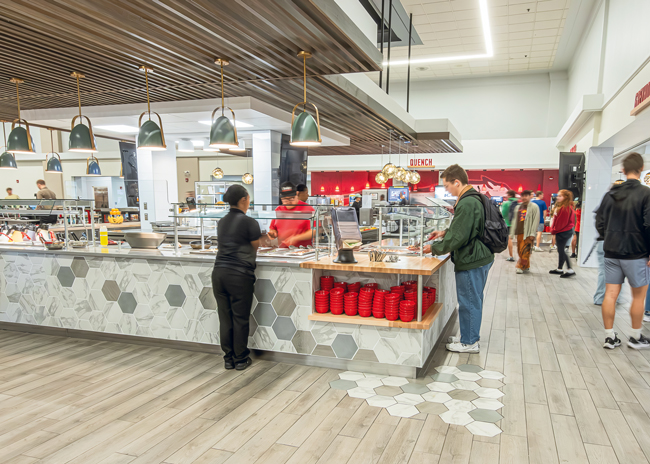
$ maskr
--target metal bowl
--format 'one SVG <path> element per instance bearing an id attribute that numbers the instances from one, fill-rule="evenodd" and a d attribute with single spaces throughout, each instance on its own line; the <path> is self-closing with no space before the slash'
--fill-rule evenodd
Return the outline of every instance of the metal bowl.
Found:
<path id="1" fill-rule="evenodd" d="M 45 247 L 49 250 L 60 250 L 64 248 L 65 242 L 61 241 L 57 241 L 53 242 L 44 242 Z"/>
<path id="2" fill-rule="evenodd" d="M 203 248 L 200 240 L 196 241 L 190 241 L 189 244 L 190 245 L 192 249 L 209 249 L 212 245 L 212 240 L 207 239 L 209 240 L 204 240 Z"/>
<path id="3" fill-rule="evenodd" d="M 125 239 L 131 248 L 157 249 L 164 241 L 167 235 L 166 233 L 146 232 L 138 232 L 135 231 L 131 232 L 125 232 L 124 235 Z"/>

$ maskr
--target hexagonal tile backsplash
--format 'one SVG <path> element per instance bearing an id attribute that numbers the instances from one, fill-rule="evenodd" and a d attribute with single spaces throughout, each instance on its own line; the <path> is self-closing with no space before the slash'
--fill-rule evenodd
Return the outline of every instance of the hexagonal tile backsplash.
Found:
<path id="1" fill-rule="evenodd" d="M 0 254 L 0 320 L 13 322 L 215 344 L 219 344 L 219 323 L 211 279 L 213 263 L 208 261 L 171 261 L 152 259 L 71 256 L 63 254 L 7 252 Z M 250 328 L 249 347 L 259 349 L 419 367 L 423 361 L 421 352 L 427 341 L 423 339 L 422 331 L 308 321 L 312 302 L 312 271 L 300 268 L 259 265 L 257 269 Z M 445 371 L 441 383 L 450 380 L 474 383 L 474 371 L 468 370 L 457 376 Z M 376 274 L 351 273 L 347 279 L 364 283 L 375 282 Z M 393 276 L 382 276 L 381 286 L 390 286 Z M 401 393 L 422 394 L 422 389 L 415 386 Z M 499 379 L 496 372 L 483 380 L 497 383 Z M 385 383 L 384 389 L 400 388 Z"/>
<path id="2" fill-rule="evenodd" d="M 436 373 L 424 379 L 409 380 L 404 378 L 348 371 L 339 374 L 340 379 L 329 383 L 332 389 L 346 390 L 350 397 L 364 399 L 371 406 L 385 408 L 390 415 L 407 418 L 422 413 L 439 415 L 445 423 L 466 427 L 474 435 L 493 437 L 503 432 L 498 426 L 503 417 L 500 412 L 504 405 L 497 398 L 504 396 L 503 392 L 496 388 L 476 386 L 475 390 L 455 389 L 452 385 L 458 381 L 456 375 L 462 372 L 470 372 L 478 376 L 478 380 L 484 379 L 501 380 L 505 375 L 495 371 L 488 371 L 473 365 L 462 365 L 458 366 L 440 366 L 435 369 Z"/>

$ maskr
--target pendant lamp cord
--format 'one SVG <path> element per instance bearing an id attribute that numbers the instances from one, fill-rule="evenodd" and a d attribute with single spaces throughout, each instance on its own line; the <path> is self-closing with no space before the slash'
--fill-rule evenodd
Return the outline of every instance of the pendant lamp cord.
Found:
<path id="1" fill-rule="evenodd" d="M 224 104 L 225 106 L 224 99 L 224 71 L 223 67 L 224 67 L 223 63 L 223 59 L 220 60 L 221 78 L 221 98 L 222 102 L 221 106 L 222 112 L 222 116 L 224 116 L 224 109 L 225 111 Z"/>
<path id="2" fill-rule="evenodd" d="M 5 122 L 2 122 L 3 129 L 4 143 L 5 149 L 7 145 L 6 136 L 6 131 Z"/>
<path id="3" fill-rule="evenodd" d="M 303 83 L 303 103 L 304 101 L 303 107 L 306 112 L 306 105 L 307 101 L 306 97 L 307 93 L 306 88 L 306 56 L 307 55 L 303 54 L 303 78 L 304 76 Z"/>
<path id="4" fill-rule="evenodd" d="M 147 96 L 148 110 L 148 114 L 149 120 L 151 120 L 150 101 L 148 83 L 148 70 L 145 66 L 144 72 L 145 71 L 146 90 Z"/>
<path id="5" fill-rule="evenodd" d="M 81 121 L 82 114 L 81 112 L 81 108 L 80 89 L 80 84 L 79 80 L 80 80 L 79 76 L 77 73 L 76 78 L 78 94 L 78 99 L 79 111 L 80 123 Z"/>
<path id="6" fill-rule="evenodd" d="M 54 151 L 53 140 L 53 131 L 54 130 L 50 129 L 51 143 L 51 153 L 55 152 Z"/>
<path id="7" fill-rule="evenodd" d="M 17 105 L 18 117 L 19 121 L 21 119 L 20 110 L 20 106 L 19 87 L 19 83 L 20 82 L 16 81 L 17 99 Z"/>

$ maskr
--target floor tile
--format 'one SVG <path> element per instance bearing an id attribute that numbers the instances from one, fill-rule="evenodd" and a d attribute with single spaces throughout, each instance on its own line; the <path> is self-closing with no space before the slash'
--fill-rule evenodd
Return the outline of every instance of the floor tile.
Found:
<path id="1" fill-rule="evenodd" d="M 390 396 L 395 396 L 400 394 L 404 392 L 398 387 L 385 386 L 381 386 L 374 389 L 377 395 Z"/>
<path id="2" fill-rule="evenodd" d="M 444 382 L 434 382 L 427 384 L 427 386 L 430 390 L 438 392 L 449 392 L 455 390 L 455 389 L 450 383 Z"/>
<path id="3" fill-rule="evenodd" d="M 336 380 L 331 382 L 330 383 L 330 387 L 334 389 L 343 390 L 349 390 L 357 387 L 357 386 L 356 382 L 351 381 L 347 380 Z"/>
<path id="4" fill-rule="evenodd" d="M 406 393 L 408 393 L 421 394 L 429 392 L 431 390 L 425 385 L 417 384 L 413 383 L 409 383 L 405 385 L 402 385 L 400 388 Z"/>
<path id="5" fill-rule="evenodd" d="M 444 403 L 453 399 L 449 396 L 449 394 L 442 392 L 428 392 L 430 393 L 426 393 L 422 394 L 422 397 L 427 401 L 435 403 Z"/>
<path id="6" fill-rule="evenodd" d="M 451 411 L 468 412 L 477 408 L 472 403 L 468 401 L 458 400 L 453 399 L 444 403 L 447 408 Z"/>
<path id="7" fill-rule="evenodd" d="M 361 387 L 357 387 L 350 390 L 348 390 L 348 394 L 350 397 L 357 398 L 366 399 L 376 395 L 374 389 Z"/>
<path id="8" fill-rule="evenodd" d="M 391 376 L 381 379 L 381 380 L 384 385 L 389 386 L 399 387 L 408 383 L 408 379 L 401 377 L 395 377 Z"/>
<path id="9" fill-rule="evenodd" d="M 458 379 L 455 375 L 451 374 L 440 373 L 436 373 L 431 376 L 434 381 L 451 383 L 458 380 Z"/>
<path id="10" fill-rule="evenodd" d="M 339 377 L 344 380 L 354 381 L 366 378 L 364 374 L 359 372 L 347 371 L 345 372 L 341 373 L 340 372 Z"/>
<path id="11" fill-rule="evenodd" d="M 393 397 L 377 395 L 366 399 L 366 401 L 370 406 L 386 408 L 393 405 L 398 404 Z"/>
<path id="12" fill-rule="evenodd" d="M 380 387 L 383 385 L 380 379 L 364 378 L 356 380 L 356 384 L 360 387 L 371 388 L 375 388 Z"/>
<path id="13" fill-rule="evenodd" d="M 435 370 L 441 373 L 450 374 L 455 374 L 461 371 L 460 370 L 459 368 L 454 366 L 439 366 L 435 368 Z"/>
<path id="14" fill-rule="evenodd" d="M 415 405 L 421 403 L 425 401 L 421 395 L 409 393 L 404 393 L 394 397 L 397 402 L 401 404 Z"/>
<path id="15" fill-rule="evenodd" d="M 460 400 L 471 401 L 479 398 L 477 394 L 475 392 L 468 390 L 455 390 L 451 392 L 450 391 L 449 395 L 452 399 L 456 399 Z"/>
<path id="16" fill-rule="evenodd" d="M 407 418 L 419 414 L 420 412 L 416 407 L 412 405 L 400 404 L 396 404 L 387 408 L 388 413 L 393 416 L 403 417 Z"/>
<path id="17" fill-rule="evenodd" d="M 449 424 L 465 426 L 469 424 L 475 420 L 466 412 L 458 411 L 451 411 L 451 410 L 441 414 L 440 417 L 443 421 Z"/>
<path id="18" fill-rule="evenodd" d="M 478 408 L 483 409 L 500 410 L 504 405 L 498 400 L 490 398 L 477 398 L 471 402 Z"/>
<path id="19" fill-rule="evenodd" d="M 454 374 L 458 379 L 468 381 L 473 381 L 475 382 L 481 379 L 481 376 L 475 373 L 469 372 L 460 372 L 456 374 Z"/>
<path id="20" fill-rule="evenodd" d="M 443 413 L 448 411 L 447 407 L 440 403 L 434 403 L 426 401 L 417 405 L 416 406 L 420 412 L 435 415 L 439 415 Z"/>
<path id="21" fill-rule="evenodd" d="M 477 373 L 483 371 L 483 368 L 479 366 L 471 364 L 464 364 L 456 366 L 460 371 L 473 373 Z"/>
<path id="22" fill-rule="evenodd" d="M 455 388 L 461 390 L 475 390 L 481 387 L 476 382 L 465 380 L 458 380 L 451 383 L 451 385 Z"/>
<path id="23" fill-rule="evenodd" d="M 500 390 L 492 388 L 481 387 L 475 390 L 474 390 L 480 397 L 487 398 L 499 399 L 500 398 L 504 395 Z"/>
<path id="24" fill-rule="evenodd" d="M 477 421 L 488 422 L 492 423 L 500 421 L 504 417 L 497 412 L 493 410 L 483 409 L 475 409 L 469 412 L 469 413 L 472 418 Z"/>
<path id="25" fill-rule="evenodd" d="M 482 378 L 496 380 L 500 380 L 504 378 L 505 377 L 502 373 L 495 371 L 490 371 L 486 370 L 478 373 Z"/>
<path id="26" fill-rule="evenodd" d="M 472 434 L 477 435 L 489 437 L 493 437 L 503 432 L 499 427 L 492 423 L 488 423 L 476 421 L 473 422 L 468 424 L 467 423 L 466 427 Z"/>

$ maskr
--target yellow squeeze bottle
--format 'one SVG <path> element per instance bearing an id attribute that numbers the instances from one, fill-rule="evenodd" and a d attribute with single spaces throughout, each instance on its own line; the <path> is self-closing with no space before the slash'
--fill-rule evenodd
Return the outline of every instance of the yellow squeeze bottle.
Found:
<path id="1" fill-rule="evenodd" d="M 108 246 L 108 234 L 106 226 L 101 226 L 100 229 L 100 244 L 103 248 L 104 247 Z"/>

